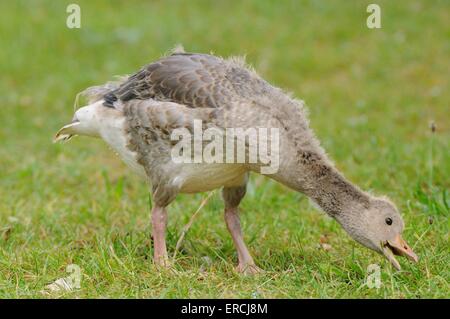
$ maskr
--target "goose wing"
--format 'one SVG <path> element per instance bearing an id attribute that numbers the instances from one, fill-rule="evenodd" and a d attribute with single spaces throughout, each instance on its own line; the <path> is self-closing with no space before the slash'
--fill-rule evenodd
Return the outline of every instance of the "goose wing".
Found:
<path id="1" fill-rule="evenodd" d="M 236 100 L 243 100 L 263 94 L 270 86 L 252 71 L 246 68 L 242 63 L 238 63 L 234 60 L 225 60 L 221 58 L 205 54 L 178 53 L 163 58 L 144 67 L 139 71 L 131 76 L 117 88 L 104 96 L 106 106 L 112 107 L 118 99 L 124 102 L 135 99 L 141 100 L 152 99 L 159 101 L 169 101 L 185 105 L 194 108 L 203 107 L 216 108 L 225 106 Z"/>

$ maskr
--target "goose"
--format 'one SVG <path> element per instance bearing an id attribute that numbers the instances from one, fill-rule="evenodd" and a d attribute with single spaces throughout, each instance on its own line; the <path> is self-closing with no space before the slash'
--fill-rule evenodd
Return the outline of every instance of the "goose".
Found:
<path id="1" fill-rule="evenodd" d="M 179 193 L 197 193 L 222 188 L 225 222 L 237 252 L 238 262 L 237 271 L 247 274 L 260 272 L 246 246 L 241 228 L 238 207 L 245 194 L 250 172 L 262 174 L 286 186 L 307 196 L 325 212 L 337 221 L 352 238 L 364 246 L 385 256 L 395 269 L 402 269 L 394 255 L 406 257 L 416 263 L 419 258 L 402 238 L 404 223 L 396 206 L 386 197 L 378 197 L 362 190 L 348 180 L 336 168 L 325 152 L 309 126 L 306 106 L 303 101 L 294 98 L 289 94 L 265 81 L 241 58 L 224 58 L 204 53 L 188 53 L 180 48 L 143 67 L 133 75 L 102 85 L 91 87 L 80 93 L 87 99 L 87 105 L 77 109 L 71 122 L 60 129 L 54 137 L 54 141 L 66 141 L 76 135 L 102 138 L 123 160 L 131 169 L 147 181 L 152 199 L 151 219 L 153 242 L 153 263 L 162 268 L 171 266 L 165 241 L 168 216 L 167 208 Z M 229 128 L 274 128 L 278 130 L 278 138 L 269 136 L 269 143 L 279 147 L 272 152 L 279 156 L 275 171 L 263 174 L 262 169 L 268 163 L 259 158 L 255 161 L 218 161 L 214 162 L 196 161 L 174 161 L 173 150 L 176 144 L 172 136 L 176 130 L 193 131 L 195 122 L 201 121 L 201 130 L 212 129 L 223 130 Z M 249 152 L 250 138 L 244 142 L 246 156 Z M 191 136 L 188 145 L 196 138 Z"/>

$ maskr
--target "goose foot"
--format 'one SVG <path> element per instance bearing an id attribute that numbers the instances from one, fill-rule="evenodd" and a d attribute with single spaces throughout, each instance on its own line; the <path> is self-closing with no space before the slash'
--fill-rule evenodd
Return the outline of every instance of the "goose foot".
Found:
<path id="1" fill-rule="evenodd" d="M 154 261 L 154 263 L 157 268 L 168 269 L 172 268 L 173 266 L 173 264 L 168 257 L 169 256 L 155 256 Z"/>
<path id="2" fill-rule="evenodd" d="M 236 271 L 242 274 L 247 275 L 255 275 L 262 274 L 264 271 L 260 268 L 258 267 L 254 264 L 240 264 L 236 267 Z"/>

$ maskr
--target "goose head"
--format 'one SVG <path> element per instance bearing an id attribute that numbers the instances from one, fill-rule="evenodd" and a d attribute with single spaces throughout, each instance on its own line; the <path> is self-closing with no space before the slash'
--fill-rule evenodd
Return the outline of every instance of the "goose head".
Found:
<path id="1" fill-rule="evenodd" d="M 402 237 L 404 226 L 403 220 L 395 205 L 386 198 L 379 198 L 371 197 L 368 204 L 363 206 L 356 205 L 349 209 L 348 213 L 338 218 L 338 221 L 349 234 L 353 238 L 361 244 L 385 256 L 388 260 L 398 271 L 401 267 L 395 256 L 402 256 L 407 258 L 414 262 L 418 262 L 418 257 L 409 246 Z"/>
<path id="2" fill-rule="evenodd" d="M 101 129 L 109 122 L 106 120 L 114 119 L 119 116 L 119 111 L 114 108 L 106 107 L 103 105 L 103 101 L 99 101 L 80 108 L 76 111 L 70 123 L 62 127 L 56 134 L 54 138 L 54 142 L 63 141 L 67 141 L 76 135 L 80 135 L 94 137 L 100 137 Z"/>

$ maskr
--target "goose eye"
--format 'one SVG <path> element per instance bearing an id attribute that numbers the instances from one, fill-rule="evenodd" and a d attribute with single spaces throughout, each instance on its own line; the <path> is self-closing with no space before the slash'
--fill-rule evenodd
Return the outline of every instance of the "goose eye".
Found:
<path id="1" fill-rule="evenodd" d="M 387 225 L 392 225 L 392 221 L 393 222 L 391 218 L 386 218 L 385 221 Z"/>

